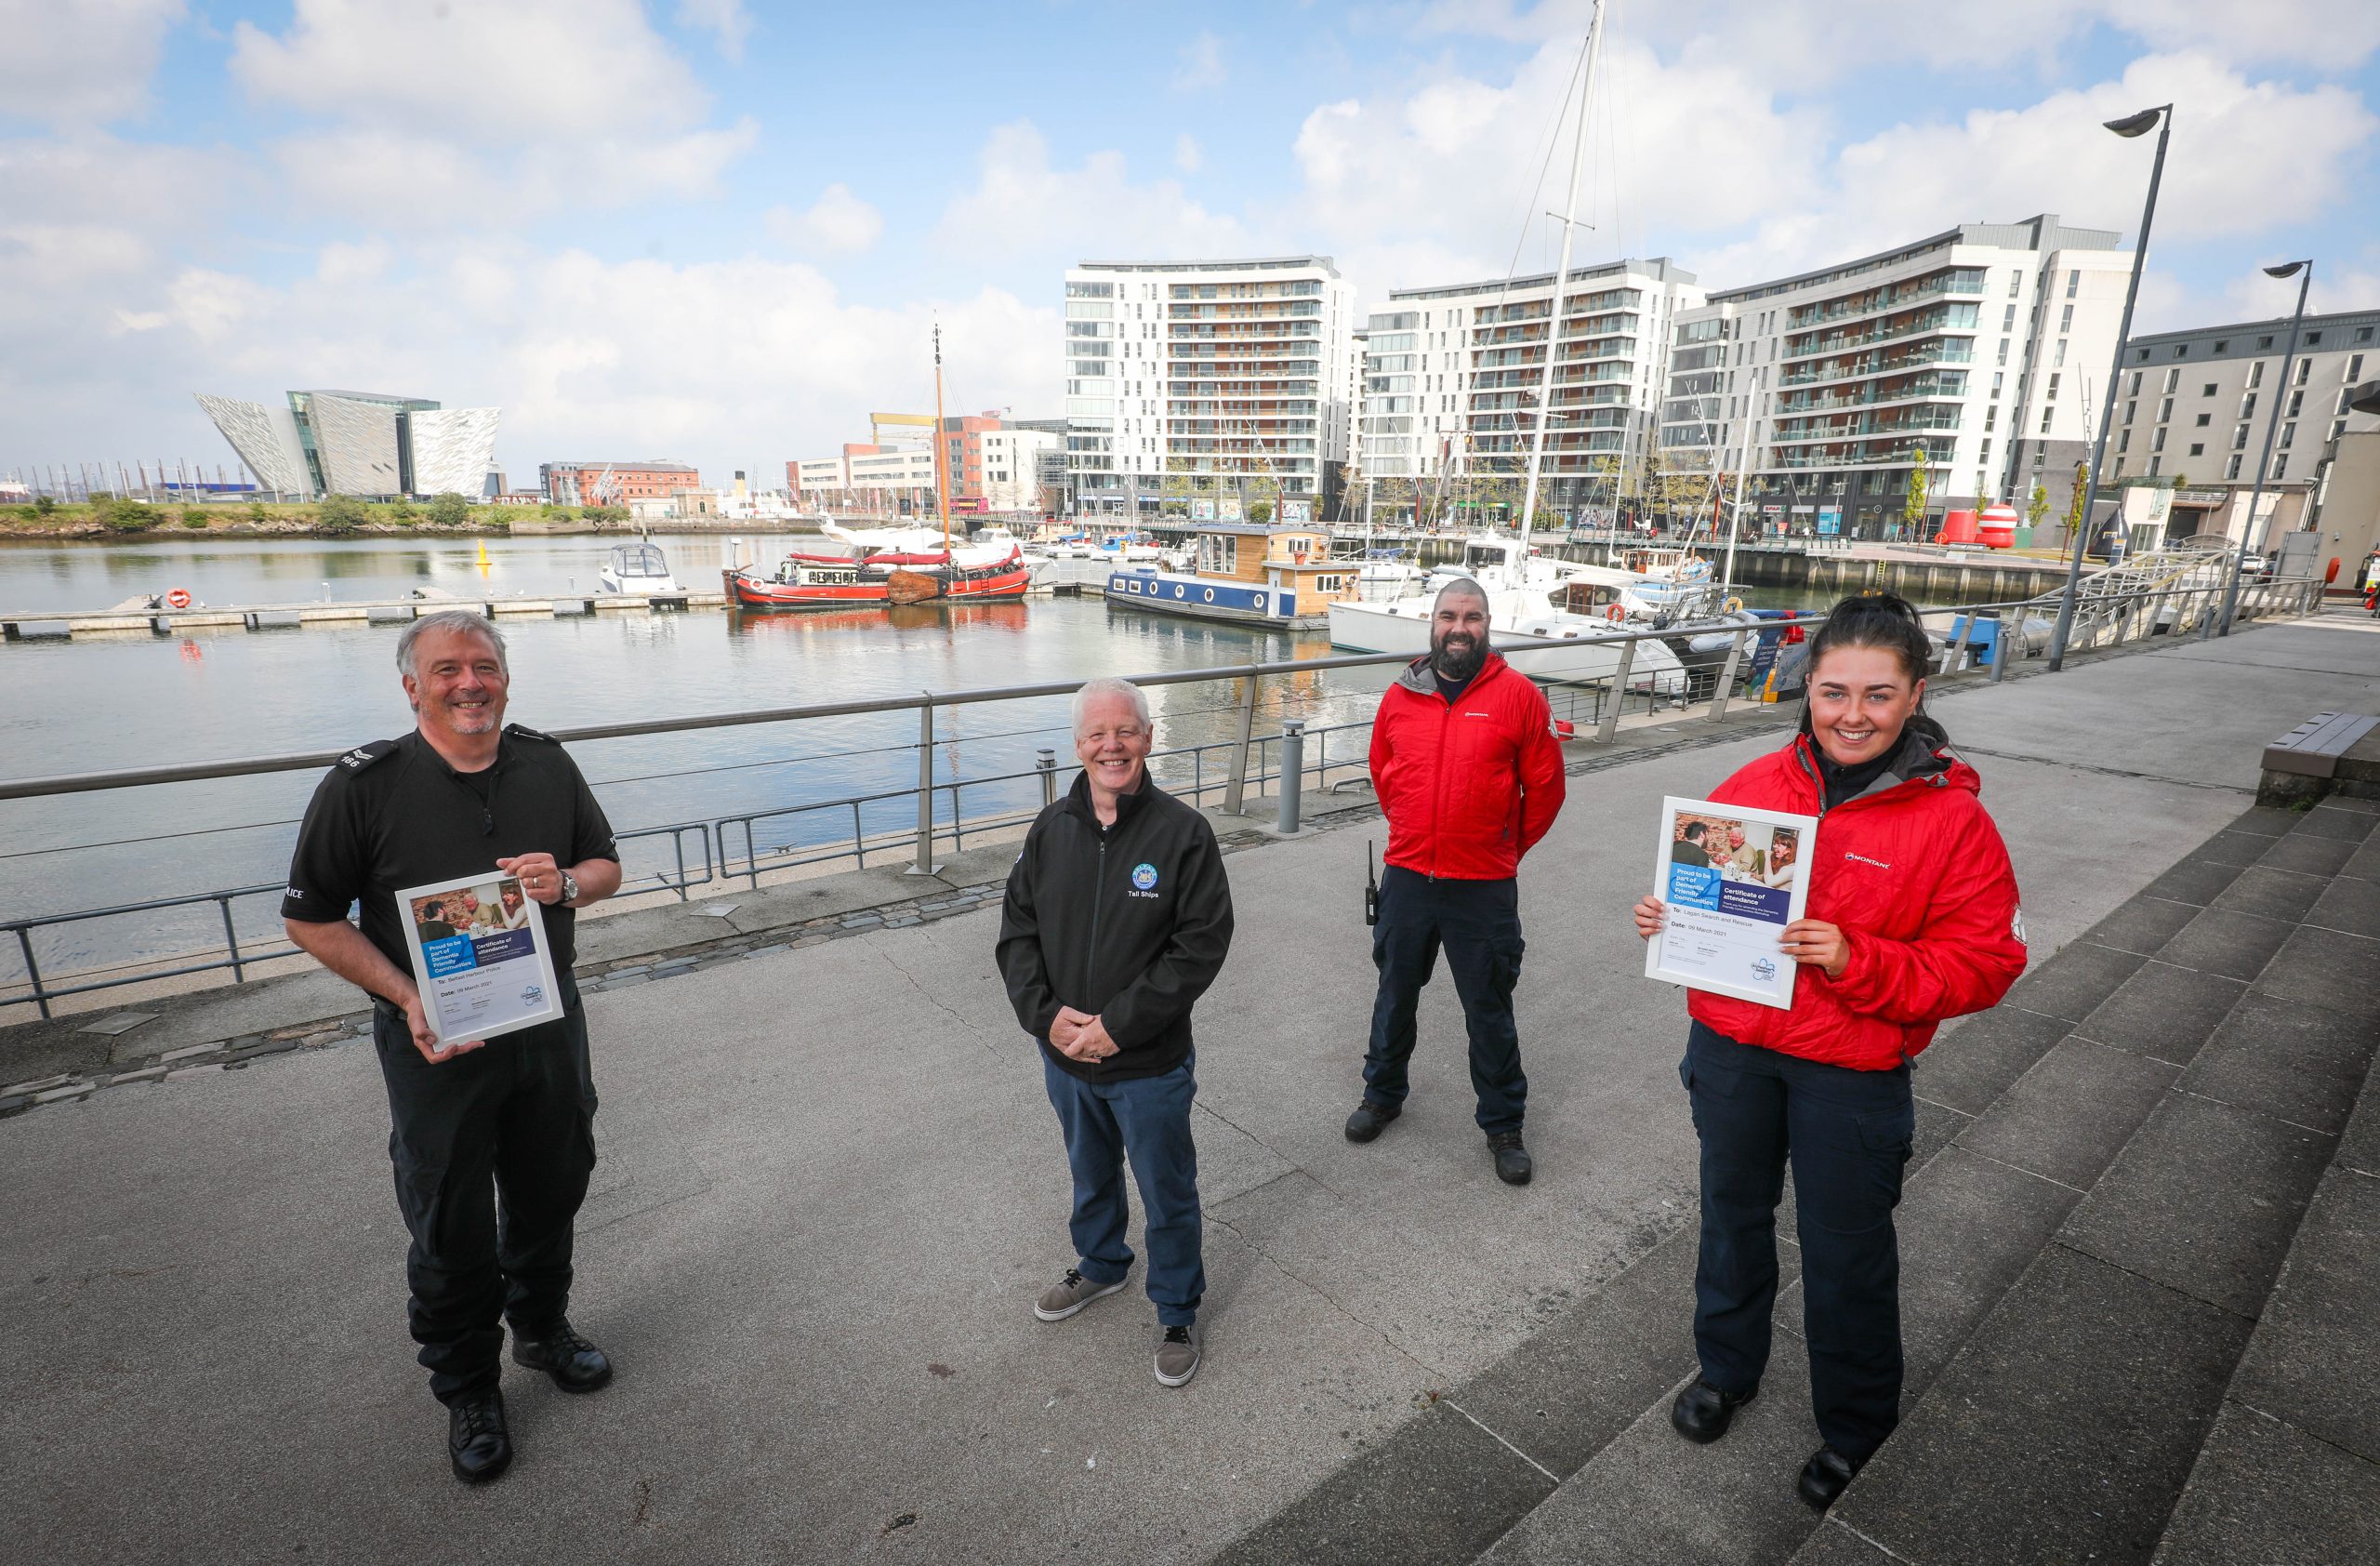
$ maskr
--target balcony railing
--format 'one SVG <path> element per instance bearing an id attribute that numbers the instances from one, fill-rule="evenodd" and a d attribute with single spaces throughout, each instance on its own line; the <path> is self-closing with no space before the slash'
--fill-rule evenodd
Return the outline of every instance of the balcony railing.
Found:
<path id="1" fill-rule="evenodd" d="M 1832 337 L 1818 341 L 1796 344 L 1789 340 L 1780 352 L 1788 360 L 1838 352 L 1863 346 L 1947 331 L 1977 331 L 1975 321 L 1954 322 L 1948 308 L 1938 308 L 1897 327 L 1882 327 L 1860 334 Z"/>
<path id="2" fill-rule="evenodd" d="M 1798 307 L 1788 314 L 1788 331 L 1797 331 L 1838 321 L 1887 312 L 1921 299 L 1949 293 L 1980 295 L 1986 290 L 1982 269 L 1958 269 L 1852 299 Z"/>
<path id="3" fill-rule="evenodd" d="M 1974 358 L 1973 338 L 1946 338 L 1918 350 L 1885 358 L 1865 355 L 1846 365 L 1811 364 L 1778 377 L 1777 383 L 1781 388 L 1888 376 L 1935 365 L 1972 363 Z"/>

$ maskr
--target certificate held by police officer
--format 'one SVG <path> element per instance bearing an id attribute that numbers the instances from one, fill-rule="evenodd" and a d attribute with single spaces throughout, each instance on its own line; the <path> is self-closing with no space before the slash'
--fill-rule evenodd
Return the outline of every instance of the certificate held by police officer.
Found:
<path id="1" fill-rule="evenodd" d="M 428 1021 L 443 1048 L 460 1042 L 484 1040 L 561 1017 L 563 1007 L 540 907 L 517 878 L 491 871 L 396 893 L 414 974 Z"/>
<path id="2" fill-rule="evenodd" d="M 1664 799 L 1654 869 L 1655 894 L 1667 906 L 1663 927 L 1646 945 L 1646 975 L 1784 1010 L 1792 1006 L 1796 964 L 1780 950 L 1783 928 L 1805 914 L 1808 884 L 1803 869 L 1818 822 L 1813 816 L 1671 797 Z"/>

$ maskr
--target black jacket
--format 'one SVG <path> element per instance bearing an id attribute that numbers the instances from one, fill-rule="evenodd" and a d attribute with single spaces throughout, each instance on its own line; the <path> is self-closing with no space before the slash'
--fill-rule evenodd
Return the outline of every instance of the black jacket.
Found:
<path id="1" fill-rule="evenodd" d="M 996 955 L 1019 1021 L 1060 1068 L 1091 1082 L 1157 1076 L 1181 1065 L 1192 1049 L 1191 1007 L 1220 973 L 1235 925 L 1227 878 L 1213 830 L 1197 811 L 1162 791 L 1145 775 L 1137 792 L 1120 797 L 1115 825 L 1103 829 L 1092 809 L 1086 777 L 1038 815 L 1008 880 Z M 1071 1060 L 1050 1045 L 1050 1029 L 1063 1004 L 1102 1018 L 1119 1051 L 1098 1064 Z"/>

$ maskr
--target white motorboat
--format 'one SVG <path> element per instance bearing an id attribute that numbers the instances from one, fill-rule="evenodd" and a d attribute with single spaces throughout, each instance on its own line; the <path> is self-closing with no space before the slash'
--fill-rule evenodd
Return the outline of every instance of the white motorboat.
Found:
<path id="1" fill-rule="evenodd" d="M 1556 609 L 1542 591 L 1521 590 L 1489 592 L 1490 646 L 1519 670 L 1539 679 L 1568 683 L 1608 683 L 1617 677 L 1626 634 L 1640 628 Z M 1380 604 L 1346 599 L 1329 605 L 1329 632 L 1333 647 L 1348 651 L 1397 652 L 1418 657 L 1428 652 L 1435 591 Z M 1687 673 L 1673 652 L 1661 639 L 1638 639 L 1630 667 L 1628 689 L 1671 696 L 1685 694 Z"/>
<path id="2" fill-rule="evenodd" d="M 676 596 L 685 591 L 675 581 L 660 548 L 647 541 L 613 547 L 598 578 L 602 591 L 620 594 Z"/>

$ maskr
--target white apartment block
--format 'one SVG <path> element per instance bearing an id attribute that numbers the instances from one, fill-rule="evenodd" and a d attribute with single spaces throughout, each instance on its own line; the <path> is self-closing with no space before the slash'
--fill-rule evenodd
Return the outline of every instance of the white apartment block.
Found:
<path id="1" fill-rule="evenodd" d="M 1283 521 L 1313 520 L 1335 496 L 1341 469 L 1349 458 L 1345 391 L 1353 375 L 1354 292 L 1329 258 L 1309 256 L 1259 259 L 1170 262 L 1083 262 L 1065 272 L 1064 321 L 1068 471 L 1079 510 L 1154 516 L 1162 509 L 1169 479 L 1210 492 L 1268 475 L 1278 483 Z"/>
<path id="2" fill-rule="evenodd" d="M 1361 471 L 1367 481 L 1427 481 L 1473 473 L 1522 473 L 1533 439 L 1556 277 L 1546 273 L 1488 282 L 1391 290 L 1388 308 L 1366 323 Z M 1694 278 L 1665 257 L 1588 268 L 1570 273 L 1559 336 L 1540 482 L 1540 507 L 1567 514 L 1590 503 L 1608 504 L 1619 458 L 1626 452 L 1632 471 L 1652 448 L 1670 364 L 1673 322 L 1705 300 Z"/>
<path id="3" fill-rule="evenodd" d="M 1898 528 L 1917 452 L 1926 455 L 1929 513 L 2005 498 L 2022 509 L 2037 483 L 2049 492 L 2052 517 L 2063 516 L 2076 462 L 2085 456 L 2104 395 L 2132 259 L 2114 231 L 2069 228 L 2043 214 L 2014 224 L 1969 223 L 1888 251 L 1797 276 L 1711 293 L 1706 304 L 1675 318 L 1659 441 L 1673 465 L 1750 474 L 1748 524 L 1765 530 L 1790 524 L 1871 538 Z"/>
<path id="4" fill-rule="evenodd" d="M 2380 429 L 2380 416 L 2349 412 L 2347 396 L 2359 383 L 2380 378 L 2380 310 L 2306 316 L 2294 362 L 2283 376 L 2291 324 L 2286 318 L 2135 337 L 2126 347 L 2122 394 L 2105 462 L 2104 483 L 2142 478 L 2188 481 L 2188 486 L 2253 485 L 2268 433 L 2273 438 L 2268 484 L 2299 487 L 2312 483 L 2330 445 L 2349 431 Z"/>
<path id="5" fill-rule="evenodd" d="M 982 494 L 987 510 L 997 512 L 1037 511 L 1040 506 L 1040 465 L 1044 453 L 1063 451 L 1064 439 L 1051 431 L 1003 428 L 981 433 Z"/>

